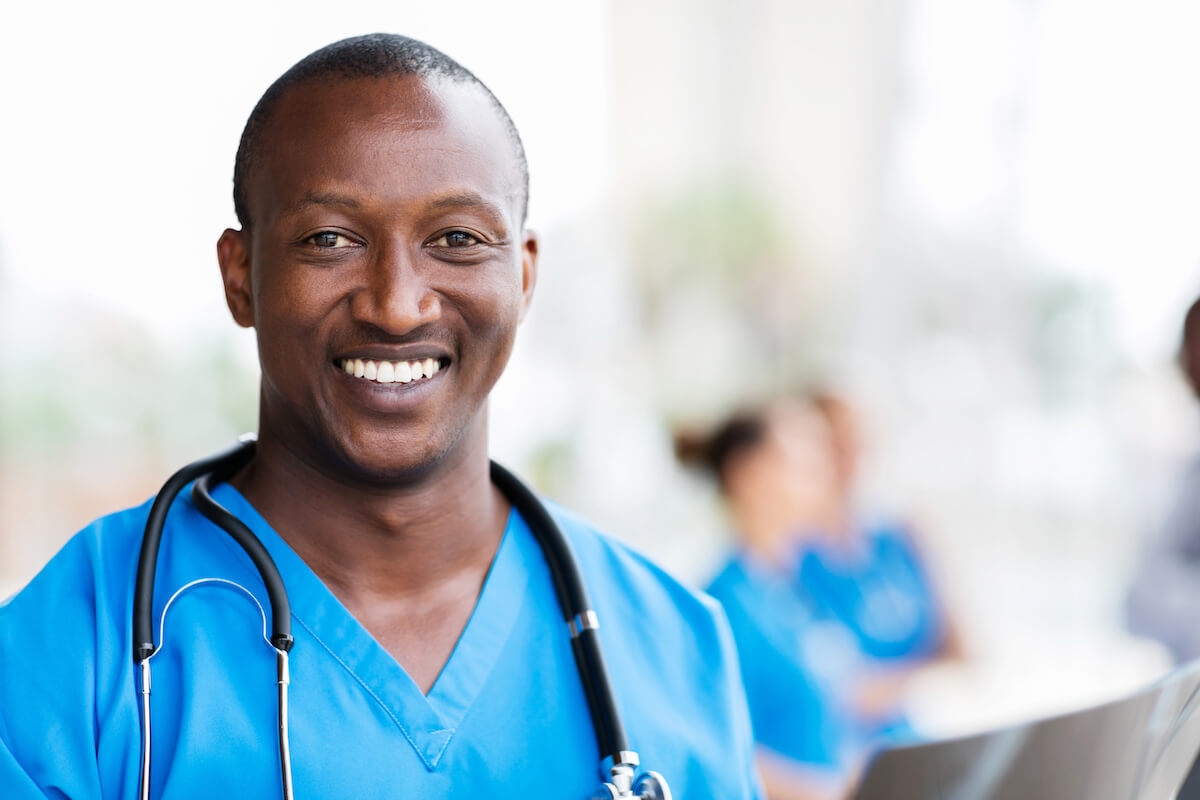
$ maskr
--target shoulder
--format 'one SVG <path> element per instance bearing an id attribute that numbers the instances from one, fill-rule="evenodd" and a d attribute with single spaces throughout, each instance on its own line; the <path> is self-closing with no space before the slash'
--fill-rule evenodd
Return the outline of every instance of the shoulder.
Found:
<path id="1" fill-rule="evenodd" d="M 92 605 L 115 593 L 117 601 L 127 593 L 118 589 L 128 577 L 128 593 L 132 593 L 132 582 L 142 531 L 148 511 L 148 504 L 100 517 L 75 534 L 26 586 L 9 599 L 0 603 L 0 631 L 33 617 L 40 621 L 55 618 L 57 624 L 69 623 L 71 618 L 52 617 L 54 610 L 73 604 L 86 603 Z"/>
<path id="2" fill-rule="evenodd" d="M 877 552 L 892 552 L 916 556 L 920 549 L 918 537 L 911 524 L 904 520 L 885 517 L 875 517 L 864 520 L 862 527 L 864 537 Z"/>
<path id="3" fill-rule="evenodd" d="M 710 624 L 720 615 L 719 605 L 708 595 L 690 587 L 632 547 L 600 531 L 574 513 L 556 504 L 547 503 L 547 507 L 572 544 L 593 595 L 601 596 L 606 603 L 617 601 L 628 607 L 635 607 L 640 617 L 663 622 L 681 619 L 689 623 Z"/>
<path id="4" fill-rule="evenodd" d="M 39 689 L 58 697 L 84 691 L 109 677 L 108 670 L 119 668 L 127 659 L 134 577 L 142 529 L 148 509 L 144 506 L 118 512 L 96 520 L 74 535 L 23 589 L 0 605 L 0 697 L 6 687 L 25 686 L 34 697 Z M 73 658 L 55 657 L 69 648 Z M 72 695 L 74 700 L 84 701 L 85 697 Z M 0 699 L 0 712 L 6 704 Z"/>
<path id="5" fill-rule="evenodd" d="M 546 505 L 574 548 L 600 625 L 599 634 L 621 706 L 637 712 L 625 715 L 629 735 L 648 765 L 670 765 L 670 774 L 688 777 L 686 784 L 708 789 L 697 797 L 746 798 L 759 796 L 753 766 L 753 742 L 737 656 L 729 623 L 719 604 L 710 596 L 691 588 L 629 546 L 602 533 L 576 515 L 556 505 Z"/>
<path id="6" fill-rule="evenodd" d="M 132 662 L 129 636 L 131 599 L 140 534 L 146 508 L 126 510 L 95 521 L 71 538 L 26 587 L 0 606 L 0 743 L 7 743 L 9 758 L 38 783 L 54 784 L 71 796 L 95 796 L 96 755 L 106 710 L 121 700 L 133 700 L 126 690 Z M 49 745 L 46 730 L 53 731 Z M 76 766 L 64 771 L 63 763 Z"/>
<path id="7" fill-rule="evenodd" d="M 705 714 L 721 714 L 720 708 L 713 708 L 713 691 L 740 694 L 740 674 L 731 626 L 720 604 L 710 596 L 688 586 L 632 548 L 600 532 L 570 512 L 554 505 L 548 506 L 576 551 L 593 607 L 600 621 L 600 636 L 615 671 L 629 676 L 628 680 L 645 682 L 648 676 L 657 676 L 659 693 L 674 698 L 676 708 L 692 707 L 699 719 Z M 722 703 L 738 703 L 739 697 L 723 697 Z"/>
<path id="8" fill-rule="evenodd" d="M 732 554 L 722 565 L 705 586 L 705 592 L 714 597 L 727 607 L 729 601 L 747 585 L 749 578 L 746 567 L 741 557 Z"/>
<path id="9" fill-rule="evenodd" d="M 19 664 L 30 665 L 30 660 L 20 658 L 19 654 L 39 650 L 46 653 L 59 652 L 67 641 L 83 658 L 72 663 L 98 663 L 103 649 L 114 647 L 127 630 L 138 550 L 148 508 L 144 505 L 99 518 L 74 535 L 23 589 L 0 605 L 0 683 L 4 683 Z"/>

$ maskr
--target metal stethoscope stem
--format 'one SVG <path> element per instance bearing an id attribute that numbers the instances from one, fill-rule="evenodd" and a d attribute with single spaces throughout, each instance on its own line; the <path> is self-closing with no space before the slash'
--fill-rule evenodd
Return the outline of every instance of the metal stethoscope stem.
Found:
<path id="1" fill-rule="evenodd" d="M 293 800 L 292 777 L 288 725 L 288 688 L 290 681 L 288 669 L 288 652 L 281 650 L 277 650 L 277 674 L 278 696 L 277 702 L 278 716 L 278 728 L 282 787 L 284 800 Z"/>
<path id="2" fill-rule="evenodd" d="M 138 562 L 133 615 L 134 660 L 141 675 L 142 742 L 140 788 L 140 800 L 150 800 L 151 753 L 150 698 L 150 659 L 162 646 L 161 630 L 157 647 L 153 636 L 153 592 L 158 552 L 169 507 L 186 484 L 195 480 L 191 498 L 201 513 L 236 540 L 253 561 L 266 588 L 271 606 L 271 635 L 267 642 L 276 652 L 279 755 L 283 798 L 293 800 L 288 720 L 288 655 L 293 643 L 290 628 L 290 608 L 282 579 L 267 549 L 245 525 L 211 497 L 211 487 L 233 476 L 253 458 L 255 437 L 246 435 L 236 446 L 214 456 L 189 464 L 172 475 L 153 502 L 147 521 Z M 592 800 L 671 800 L 671 792 L 662 776 L 650 770 L 638 775 L 639 755 L 629 748 L 598 637 L 599 620 L 591 605 L 573 548 L 535 494 L 511 473 L 493 462 L 490 478 L 524 518 L 543 551 L 571 639 L 572 649 L 589 709 L 601 757 L 601 785 Z M 232 583 L 221 579 L 202 579 L 180 589 L 175 596 L 194 584 L 212 581 Z M 257 606 L 258 600 L 243 587 L 233 584 L 247 593 Z M 266 616 L 260 605 L 266 638 Z M 170 600 L 159 621 L 164 621 Z"/>
<path id="3" fill-rule="evenodd" d="M 273 646 L 267 635 L 266 613 L 254 595 L 242 585 L 223 578 L 202 578 L 190 582 L 179 588 L 168 601 L 160 618 L 159 645 L 151 655 L 139 662 L 142 721 L 142 766 L 140 780 L 139 797 L 143 800 L 149 800 L 151 767 L 151 658 L 162 650 L 165 640 L 162 635 L 168 613 L 177 598 L 195 587 L 207 584 L 216 584 L 234 588 L 243 593 L 258 611 L 263 622 L 262 634 L 264 643 L 276 653 L 277 677 L 277 698 L 279 747 L 282 784 L 286 800 L 292 800 L 292 783 L 288 727 L 288 686 L 290 682 L 288 667 L 288 653 Z"/>

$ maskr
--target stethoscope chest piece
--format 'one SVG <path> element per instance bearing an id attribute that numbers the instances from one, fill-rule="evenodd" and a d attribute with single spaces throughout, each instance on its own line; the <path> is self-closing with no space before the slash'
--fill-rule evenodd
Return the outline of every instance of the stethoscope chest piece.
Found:
<path id="1" fill-rule="evenodd" d="M 610 769 L 611 781 L 603 783 L 590 800 L 672 800 L 672 794 L 666 781 L 660 773 L 648 770 L 634 778 L 634 767 L 637 763 L 637 755 L 629 752 L 632 763 L 617 764 Z"/>
<path id="2" fill-rule="evenodd" d="M 652 770 L 641 774 L 633 786 L 634 797 L 639 797 L 643 800 L 672 800 L 672 796 L 668 785 L 662 775 Z"/>

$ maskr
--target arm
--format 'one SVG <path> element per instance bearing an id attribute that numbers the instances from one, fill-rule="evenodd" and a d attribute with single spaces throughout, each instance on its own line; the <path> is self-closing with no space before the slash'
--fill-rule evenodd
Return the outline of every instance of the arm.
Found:
<path id="1" fill-rule="evenodd" d="M 894 555 L 922 588 L 925 621 L 924 626 L 933 633 L 926 633 L 924 642 L 919 640 L 911 645 L 909 653 L 876 661 L 858 677 L 853 702 L 856 712 L 868 718 L 879 718 L 895 712 L 902 703 L 911 682 L 925 672 L 965 658 L 965 649 L 959 625 L 945 600 L 944 581 L 937 577 L 941 572 L 926 554 L 928 549 L 923 546 L 912 525 L 903 524 L 894 529 L 893 540 Z"/>
<path id="2" fill-rule="evenodd" d="M 100 793 L 95 702 L 95 591 L 86 547 L 78 537 L 70 542 L 24 590 L 0 607 L 0 798 L 99 798 Z"/>
<path id="3" fill-rule="evenodd" d="M 959 622 L 946 601 L 945 588 L 949 582 L 942 577 L 945 573 L 936 560 L 930 557 L 928 548 L 913 526 L 905 524 L 903 529 L 909 548 L 914 570 L 919 574 L 928 595 L 932 612 L 940 629 L 940 637 L 936 646 L 917 667 L 936 662 L 957 661 L 965 658 L 966 650 Z"/>
<path id="4" fill-rule="evenodd" d="M 729 731 L 734 740 L 731 752 L 737 756 L 735 768 L 742 778 L 743 796 L 757 800 L 774 800 L 774 795 L 764 792 L 762 776 L 756 766 L 755 747 L 747 700 L 732 630 L 725 614 L 718 603 L 710 598 L 711 608 L 716 620 L 721 651 L 721 661 L 726 665 L 724 683 Z"/>
<path id="5" fill-rule="evenodd" d="M 1126 609 L 1129 627 L 1132 632 L 1161 640 L 1169 647 L 1178 660 L 1185 661 L 1200 655 L 1200 627 L 1196 623 L 1200 607 L 1200 490 L 1200 464 L 1193 464 L 1185 475 L 1179 493 L 1161 529 L 1148 544 L 1128 595 Z"/>
<path id="6" fill-rule="evenodd" d="M 838 800 L 848 795 L 846 781 L 836 772 L 813 768 L 787 758 L 767 748 L 761 746 L 757 748 L 756 761 L 769 800 Z"/>

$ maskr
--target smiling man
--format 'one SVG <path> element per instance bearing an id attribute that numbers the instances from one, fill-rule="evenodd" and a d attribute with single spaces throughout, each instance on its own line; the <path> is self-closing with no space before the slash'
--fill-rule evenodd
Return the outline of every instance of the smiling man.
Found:
<path id="1" fill-rule="evenodd" d="M 537 239 L 524 227 L 529 183 L 521 141 L 504 108 L 472 74 L 437 50 L 401 36 L 373 35 L 338 42 L 303 59 L 268 89 L 248 120 L 236 160 L 233 197 L 241 228 L 222 233 L 217 249 L 226 298 L 236 323 L 256 330 L 262 375 L 258 440 L 252 460 L 212 494 L 256 535 L 278 567 L 292 606 L 290 757 L 296 795 L 314 798 L 588 798 L 616 772 L 601 772 L 587 689 L 572 653 L 572 637 L 599 636 L 630 745 L 681 799 L 756 797 L 747 716 L 727 625 L 714 605 L 559 508 L 550 511 L 578 556 L 595 612 L 564 625 L 550 565 L 521 510 L 490 481 L 486 400 L 506 363 L 537 276 Z M 21 593 L 0 608 L 0 797 L 132 798 L 139 795 L 143 758 L 142 680 L 131 658 L 134 577 L 149 504 L 98 520 L 75 537 Z M 154 671 L 148 791 L 150 797 L 276 797 L 282 793 L 274 675 L 279 653 L 263 643 L 269 598 L 250 560 L 184 493 L 170 506 L 154 581 Z"/>

